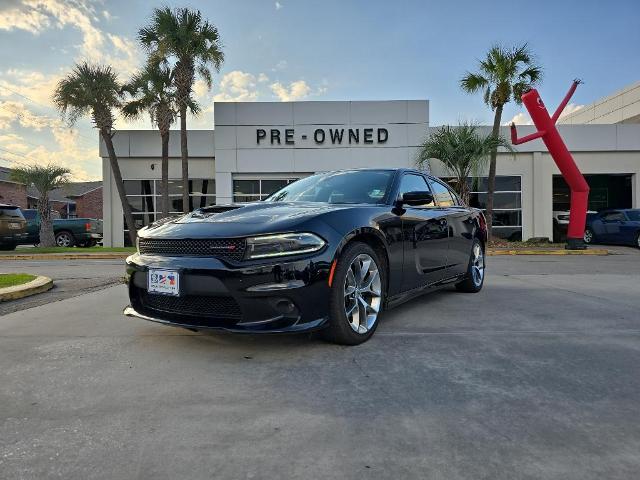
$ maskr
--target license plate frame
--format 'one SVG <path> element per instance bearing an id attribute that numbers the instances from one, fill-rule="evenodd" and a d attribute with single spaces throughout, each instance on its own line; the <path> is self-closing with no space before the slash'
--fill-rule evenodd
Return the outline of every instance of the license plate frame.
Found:
<path id="1" fill-rule="evenodd" d="M 177 297 L 181 295 L 181 277 L 181 272 L 176 269 L 154 268 L 149 268 L 147 274 L 147 293 L 173 296 Z M 172 275 L 174 278 L 174 282 L 172 282 Z"/>

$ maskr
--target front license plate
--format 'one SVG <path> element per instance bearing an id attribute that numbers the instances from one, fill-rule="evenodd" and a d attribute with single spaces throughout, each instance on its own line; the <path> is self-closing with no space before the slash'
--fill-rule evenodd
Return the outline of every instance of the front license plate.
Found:
<path id="1" fill-rule="evenodd" d="M 11 229 L 19 229 L 21 228 L 21 224 L 16 222 L 11 222 L 8 225 L 10 230 Z"/>
<path id="2" fill-rule="evenodd" d="M 179 288 L 179 272 L 173 270 L 153 269 L 149 269 L 148 274 L 148 282 L 147 289 L 149 293 L 155 293 L 178 296 L 180 291 Z"/>

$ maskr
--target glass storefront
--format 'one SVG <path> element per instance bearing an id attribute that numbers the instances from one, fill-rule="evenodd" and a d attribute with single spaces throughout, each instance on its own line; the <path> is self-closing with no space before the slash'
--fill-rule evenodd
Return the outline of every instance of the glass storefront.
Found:
<path id="1" fill-rule="evenodd" d="M 233 202 L 249 202 L 261 200 L 287 185 L 299 179 L 301 177 L 280 177 L 282 178 L 267 177 L 243 178 L 233 179 Z"/>
<path id="2" fill-rule="evenodd" d="M 521 176 L 513 176 L 496 176 L 496 183 L 494 195 L 493 234 L 496 237 L 511 240 L 522 240 L 522 199 Z M 487 177 L 470 177 L 466 180 L 471 191 L 469 205 L 473 207 L 485 210 L 487 198 Z M 453 179 L 444 177 L 442 178 L 455 188 Z"/>
<path id="3" fill-rule="evenodd" d="M 124 180 L 125 191 L 128 201 L 131 208 L 137 230 L 148 225 L 160 217 L 161 205 L 161 180 Z M 215 204 L 215 179 L 194 178 L 189 180 L 189 211 Z M 182 212 L 182 180 L 172 178 L 169 182 L 169 214 L 178 214 Z M 129 245 L 128 231 L 124 222 L 125 227 L 124 234 L 125 245 Z"/>

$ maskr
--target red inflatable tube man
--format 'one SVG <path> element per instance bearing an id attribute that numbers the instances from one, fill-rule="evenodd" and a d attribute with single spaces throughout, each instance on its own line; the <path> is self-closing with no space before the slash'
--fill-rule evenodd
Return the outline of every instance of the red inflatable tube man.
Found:
<path id="1" fill-rule="evenodd" d="M 524 93 L 521 97 L 522 101 L 529 113 L 536 128 L 537 132 L 518 139 L 515 124 L 511 123 L 511 140 L 514 145 L 521 144 L 539 138 L 543 141 L 571 190 L 571 204 L 566 249 L 586 249 L 583 238 L 585 229 L 589 189 L 588 185 L 575 163 L 571 155 L 563 141 L 555 125 L 560 115 L 572 96 L 581 81 L 575 79 L 569 91 L 552 116 L 550 116 L 536 89 L 532 89 Z"/>

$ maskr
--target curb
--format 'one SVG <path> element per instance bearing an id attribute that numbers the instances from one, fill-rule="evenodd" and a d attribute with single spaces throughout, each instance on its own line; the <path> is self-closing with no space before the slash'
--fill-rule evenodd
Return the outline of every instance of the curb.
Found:
<path id="1" fill-rule="evenodd" d="M 44 276 L 38 276 L 33 280 L 23 284 L 10 287 L 0 288 L 0 302 L 18 299 L 50 290 L 53 286 L 53 281 L 51 278 Z"/>
<path id="2" fill-rule="evenodd" d="M 487 254 L 491 256 L 508 255 L 553 255 L 557 256 L 570 255 L 581 255 L 602 256 L 611 254 L 608 250 L 604 249 L 569 250 L 561 249 L 490 249 L 487 250 Z"/>
<path id="3" fill-rule="evenodd" d="M 11 260 L 72 260 L 95 259 L 124 259 L 133 254 L 135 252 L 124 252 L 120 253 L 113 253 L 109 254 L 105 253 L 91 254 L 22 254 L 0 255 L 0 259 Z"/>

